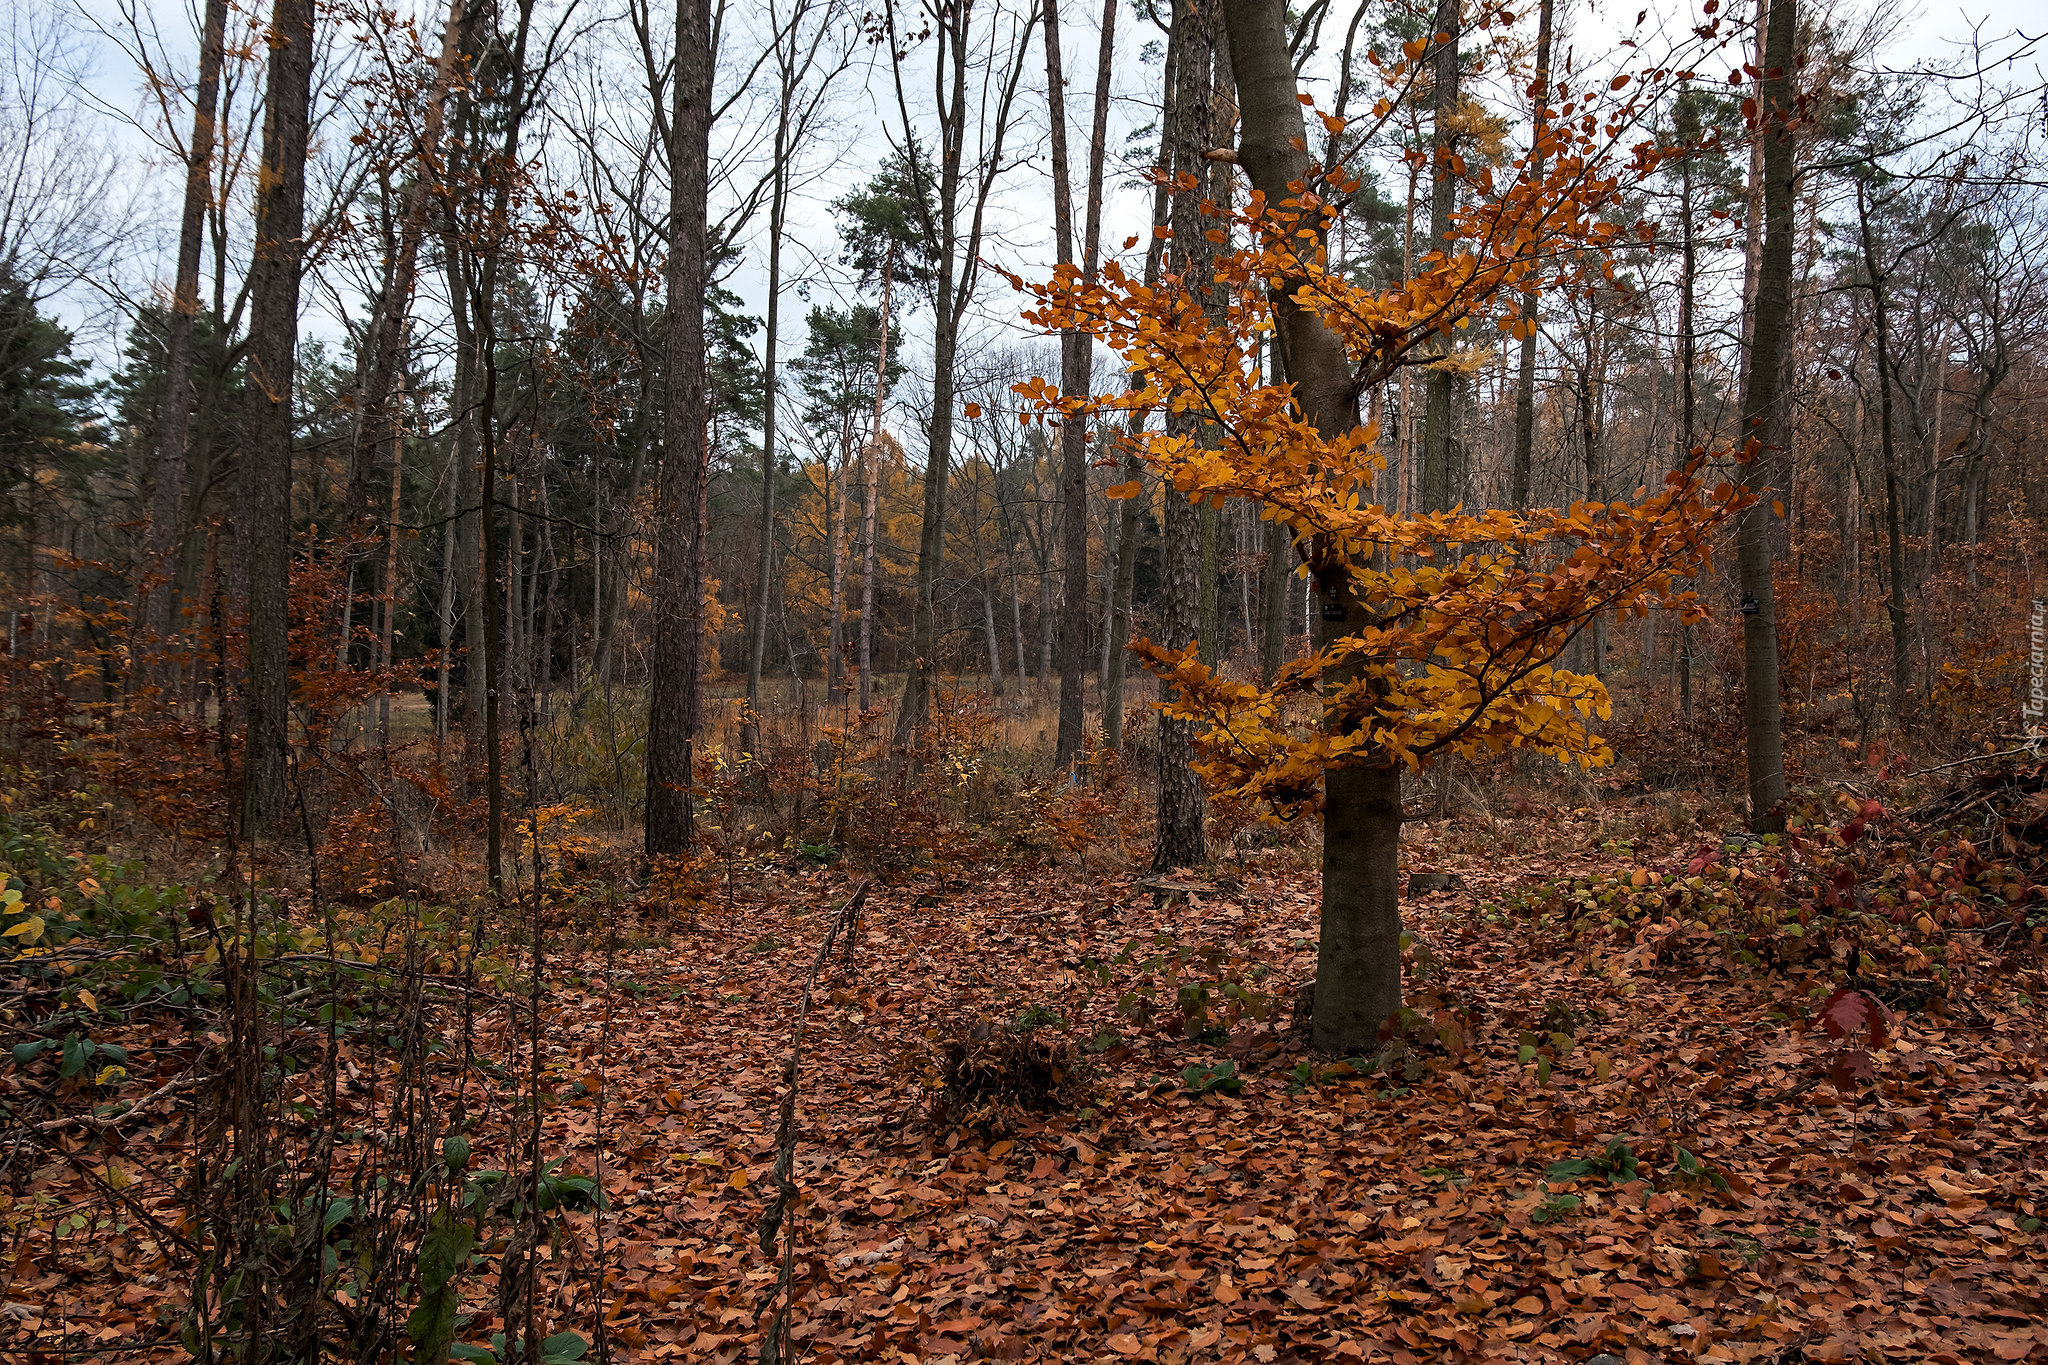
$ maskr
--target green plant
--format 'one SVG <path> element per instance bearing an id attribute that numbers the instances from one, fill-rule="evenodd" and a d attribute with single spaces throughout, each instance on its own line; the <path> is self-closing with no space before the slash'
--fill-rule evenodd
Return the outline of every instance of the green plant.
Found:
<path id="1" fill-rule="evenodd" d="M 1012 1021 L 1010 1027 L 1015 1031 L 1024 1032 L 1043 1027 L 1065 1028 L 1065 1020 L 1049 1006 L 1039 1003 L 1034 1003 L 1022 1009 Z"/>
<path id="2" fill-rule="evenodd" d="M 452 1346 L 449 1351 L 450 1358 L 482 1365 L 494 1365 L 501 1359 L 521 1358 L 524 1352 L 524 1340 L 516 1338 L 511 1340 L 509 1356 L 506 1333 L 498 1332 L 491 1335 L 489 1348 L 460 1344 Z M 540 1344 L 539 1365 L 577 1365 L 588 1353 L 589 1343 L 575 1331 L 566 1331 L 543 1339 Z"/>
<path id="3" fill-rule="evenodd" d="M 1582 1204 L 1580 1197 L 1570 1193 L 1550 1193 L 1546 1191 L 1544 1198 L 1530 1213 L 1531 1222 L 1542 1224 L 1558 1223 L 1570 1212 L 1578 1210 Z"/>
<path id="4" fill-rule="evenodd" d="M 1237 1075 L 1235 1061 L 1224 1061 L 1208 1065 L 1194 1064 L 1185 1068 L 1181 1074 L 1182 1081 L 1187 1090 L 1196 1095 L 1207 1095 L 1213 1093 L 1237 1094 L 1242 1088 L 1242 1080 Z"/>
<path id="5" fill-rule="evenodd" d="M 1604 1150 L 1594 1157 L 1558 1161 L 1546 1169 L 1545 1181 L 1565 1182 L 1591 1175 L 1603 1176 L 1612 1184 L 1625 1184 L 1638 1178 L 1638 1159 L 1626 1139 L 1618 1137 L 1610 1140 Z"/>

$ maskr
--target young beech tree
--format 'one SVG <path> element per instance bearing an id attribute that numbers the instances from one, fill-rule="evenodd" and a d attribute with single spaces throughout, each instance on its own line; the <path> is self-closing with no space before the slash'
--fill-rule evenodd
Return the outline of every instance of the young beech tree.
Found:
<path id="1" fill-rule="evenodd" d="M 1702 489 L 1699 461 L 1631 501 L 1584 502 L 1563 510 L 1397 515 L 1371 497 L 1383 466 L 1375 428 L 1358 417 L 1359 397 L 1433 337 L 1486 318 L 1513 336 L 1535 323 L 1523 310 L 1525 293 L 1586 288 L 1609 277 L 1604 254 L 1622 235 L 1600 212 L 1656 162 L 1655 147 L 1619 148 L 1640 107 L 1632 98 L 1553 90 L 1559 116 L 1543 123 L 1542 148 L 1505 185 L 1451 162 L 1444 173 L 1467 176 L 1451 238 L 1404 288 L 1367 289 L 1327 267 L 1325 231 L 1359 182 L 1340 166 L 1312 166 L 1278 0 L 1237 0 L 1225 7 L 1244 116 L 1238 160 L 1255 186 L 1249 206 L 1228 216 L 1241 249 L 1216 254 L 1213 283 L 1230 301 L 1219 322 L 1188 281 L 1169 276 L 1150 288 L 1109 262 L 1093 283 L 1062 265 L 1024 316 L 1047 331 L 1085 325 L 1125 358 L 1134 385 L 1116 395 L 1068 400 L 1043 379 L 1019 387 L 1042 417 L 1146 408 L 1199 412 L 1222 428 L 1221 445 L 1155 431 L 1136 439 L 1135 454 L 1183 496 L 1213 504 L 1248 498 L 1286 526 L 1322 606 L 1320 647 L 1261 686 L 1229 680 L 1200 662 L 1197 647 L 1133 646 L 1168 689 L 1167 712 L 1197 724 L 1202 773 L 1215 787 L 1264 804 L 1278 820 L 1320 813 L 1324 826 L 1322 925 L 1313 1015 L 1315 1044 L 1336 1052 L 1367 1048 L 1401 1004 L 1398 867 L 1402 775 L 1441 755 L 1526 747 L 1591 766 L 1612 756 L 1585 721 L 1610 711 L 1601 681 L 1553 665 L 1578 632 L 1602 612 L 1701 611 L 1677 582 L 1706 563 L 1706 532 L 1741 502 L 1735 488 Z M 1287 383 L 1262 383 L 1254 354 L 1265 334 L 1275 335 Z M 1320 725 L 1290 724 L 1289 703 L 1319 695 Z M 1406 62 L 1428 60 L 1419 41 Z"/>

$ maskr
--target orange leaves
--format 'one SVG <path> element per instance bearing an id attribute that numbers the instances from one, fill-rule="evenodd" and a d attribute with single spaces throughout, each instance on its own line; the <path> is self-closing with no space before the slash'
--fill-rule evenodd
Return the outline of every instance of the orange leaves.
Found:
<path id="1" fill-rule="evenodd" d="M 1142 490 L 1142 482 L 1137 479 L 1112 486 L 1106 490 L 1106 497 L 1113 501 L 1124 501 L 1138 496 Z"/>
<path id="2" fill-rule="evenodd" d="M 1289 531 L 1325 595 L 1349 600 L 1356 628 L 1261 688 L 1215 676 L 1190 652 L 1133 646 L 1164 685 L 1167 712 L 1196 723 L 1204 770 L 1215 790 L 1289 815 L 1315 807 L 1323 772 L 1334 765 L 1391 757 L 1418 768 L 1438 753 L 1531 748 L 1586 765 L 1612 757 L 1585 726 L 1611 709 L 1602 684 L 1550 665 L 1595 615 L 1693 606 L 1675 584 L 1705 564 L 1704 529 L 1739 504 L 1727 485 L 1707 496 L 1694 465 L 1652 496 L 1554 511 L 1392 515 L 1375 497 L 1384 461 L 1377 432 L 1352 423 L 1327 431 L 1305 420 L 1290 386 L 1264 383 L 1263 339 L 1277 329 L 1276 301 L 1283 299 L 1339 339 L 1351 364 L 1354 396 L 1394 375 L 1424 344 L 1487 320 L 1515 339 L 1535 333 L 1523 300 L 1540 292 L 1612 285 L 1611 251 L 1645 228 L 1615 223 L 1609 214 L 1622 183 L 1654 165 L 1655 149 L 1622 154 L 1597 142 L 1604 119 L 1611 140 L 1628 110 L 1604 111 L 1606 97 L 1556 89 L 1561 121 L 1547 130 L 1543 172 L 1525 158 L 1512 179 L 1470 175 L 1455 157 L 1443 168 L 1473 190 L 1446 243 L 1400 288 L 1370 288 L 1330 269 L 1324 245 L 1342 172 L 1306 176 L 1277 206 L 1256 194 L 1242 211 L 1209 209 L 1211 241 L 1243 243 L 1216 256 L 1211 277 L 1140 283 L 1112 260 L 1090 281 L 1066 266 L 1035 287 L 1024 319 L 1049 331 L 1084 327 L 1121 355 L 1134 382 L 1122 391 L 1080 401 L 1038 378 L 1016 386 L 1030 417 L 1047 421 L 1091 413 L 1196 413 L 1219 439 L 1139 429 L 1126 448 L 1177 494 L 1202 503 L 1248 498 Z M 1319 725 L 1289 712 L 1290 704 L 1324 683 Z M 1451 348 L 1436 364 L 1457 365 L 1483 351 Z M 1405 58 L 1416 61 L 1437 38 L 1409 42 Z M 1138 495 L 1135 480 L 1109 490 L 1116 501 Z M 1220 317 L 1205 294 L 1222 291 Z M 1333 137 L 1344 122 L 1322 117 Z"/>

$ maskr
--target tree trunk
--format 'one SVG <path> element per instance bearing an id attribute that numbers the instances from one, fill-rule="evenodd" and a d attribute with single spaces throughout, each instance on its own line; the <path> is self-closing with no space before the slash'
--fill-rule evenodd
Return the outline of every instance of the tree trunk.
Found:
<path id="1" fill-rule="evenodd" d="M 769 610 L 774 569 L 774 538 L 778 388 L 779 301 L 782 245 L 788 189 L 786 162 L 793 93 L 786 79 L 782 89 L 774 140 L 770 211 L 767 297 L 763 354 L 764 413 L 755 591 L 747 625 L 746 716 L 740 733 L 742 754 L 759 755 L 760 690 L 767 643 Z M 843 637 L 843 582 L 840 558 L 844 500 L 842 486 L 836 508 L 831 564 L 834 592 L 832 632 L 834 647 L 827 668 L 835 685 L 843 662 L 838 644 Z"/>
<path id="2" fill-rule="evenodd" d="M 1129 632 L 1136 564 L 1142 538 L 1141 509 L 1146 505 L 1141 462 L 1134 449 L 1144 430 L 1146 414 L 1133 412 L 1124 435 L 1127 446 L 1121 472 L 1122 482 L 1140 484 L 1139 495 L 1123 501 L 1119 509 L 1116 564 L 1111 592 L 1107 671 L 1103 695 L 1103 732 L 1106 746 L 1121 751 L 1123 744 Z M 1165 183 L 1154 184 L 1152 226 L 1144 267 L 1144 281 L 1148 289 L 1158 286 L 1165 244 L 1159 233 L 1169 223 L 1170 197 Z M 1162 132 L 1175 126 L 1180 24 L 1170 24 L 1163 66 Z M 1160 142 L 1159 170 L 1172 169 L 1171 141 L 1163 135 Z M 1141 381 L 1134 375 L 1133 386 Z"/>
<path id="3" fill-rule="evenodd" d="M 1697 440 L 1696 325 L 1697 251 L 1694 220 L 1692 151 L 1688 150 L 1681 161 L 1681 202 L 1679 208 L 1681 243 L 1677 345 L 1678 414 L 1675 426 L 1677 448 L 1674 453 L 1674 468 L 1688 463 Z M 1679 625 L 1678 660 L 1681 717 L 1689 725 L 1693 719 L 1693 665 L 1694 633 L 1691 623 Z M 1677 105 L 1677 131 L 1682 147 L 1695 147 L 1701 131 L 1695 103 L 1682 94 Z"/>
<path id="4" fill-rule="evenodd" d="M 664 405 L 664 446 L 658 496 L 653 670 L 647 739 L 645 845 L 647 860 L 682 855 L 693 841 L 693 750 L 699 721 L 699 676 L 703 607 L 699 557 L 708 417 L 704 331 L 712 51 L 707 0 L 677 0 L 675 52 L 669 148 L 670 206 L 666 293 L 666 401 Z"/>
<path id="5" fill-rule="evenodd" d="M 1432 131 L 1430 241 L 1432 249 L 1448 255 L 1456 250 L 1451 227 L 1457 199 L 1457 178 L 1452 167 L 1455 116 L 1459 100 L 1460 17 L 1458 0 L 1438 0 L 1434 20 L 1432 66 L 1435 99 Z M 1424 446 L 1422 453 L 1420 503 L 1424 512 L 1446 510 L 1463 500 L 1466 478 L 1465 459 L 1455 431 L 1455 373 L 1440 365 L 1427 370 L 1425 385 Z M 1432 344 L 1431 353 L 1440 359 L 1450 356 L 1453 342 L 1442 335 Z"/>
<path id="6" fill-rule="evenodd" d="M 1173 166 L 1192 172 L 1194 187 L 1174 191 L 1171 209 L 1171 262 L 1182 294 L 1207 302 L 1217 287 L 1213 277 L 1214 252 L 1200 208 L 1206 198 L 1213 49 L 1213 0 L 1176 0 L 1173 19 L 1178 33 L 1175 124 L 1165 134 L 1173 140 Z M 1192 765 L 1194 725 L 1161 712 L 1159 716 L 1156 827 L 1153 868 L 1160 871 L 1206 863 L 1206 798 Z M 1163 616 L 1158 644 L 1178 651 L 1195 643 L 1201 627 L 1203 550 L 1201 509 L 1169 485 L 1165 489 Z M 1206 424 L 1202 413 L 1175 409 L 1167 413 L 1167 433 L 1185 439 L 1200 439 Z"/>
<path id="7" fill-rule="evenodd" d="M 212 165 L 227 5 L 225 0 L 206 0 L 182 213 L 173 303 L 168 317 L 165 402 L 152 494 L 146 573 L 166 579 L 144 591 L 142 618 L 147 638 L 159 642 L 170 636 L 176 607 L 173 577 L 185 526 L 185 489 L 191 426 L 191 383 L 196 317 L 199 310 L 199 272 Z"/>
<path id="8" fill-rule="evenodd" d="M 1508 505 L 1511 510 L 1522 511 L 1530 507 L 1535 417 L 1534 400 L 1537 340 L 1538 298 L 1535 290 L 1524 292 L 1521 314 L 1523 333 L 1519 343 L 1514 439 Z M 1531 179 L 1539 184 L 1546 174 L 1547 146 L 1546 114 L 1548 110 L 1552 32 L 1555 0 L 1540 0 L 1535 79 L 1537 90 L 1532 102 Z M 1690 241 L 1690 223 L 1683 227 Z"/>
<path id="9" fill-rule="evenodd" d="M 314 32 L 314 0 L 273 0 L 261 170 L 256 193 L 255 247 L 249 284 L 250 330 L 247 358 L 250 413 L 240 504 L 250 529 L 247 567 L 249 676 L 243 815 L 244 835 L 273 830 L 286 812 L 291 682 L 289 668 L 293 401 L 298 308 L 304 257 L 305 165 L 309 144 Z"/>
<path id="10" fill-rule="evenodd" d="M 848 505 L 846 458 L 842 460 L 838 471 L 832 468 L 828 458 L 826 465 L 826 486 L 823 493 L 828 510 L 827 548 L 828 640 L 826 675 L 828 697 L 836 695 L 841 686 L 843 677 L 845 633 L 845 533 Z"/>
<path id="11" fill-rule="evenodd" d="M 1761 158 L 1764 227 L 1743 390 L 1743 436 L 1752 449 L 1746 458 L 1752 471 L 1770 469 L 1769 451 L 1780 445 L 1786 424 L 1779 403 L 1781 364 L 1791 294 L 1794 168 L 1791 122 L 1793 112 L 1792 65 L 1797 0 L 1771 0 L 1756 134 L 1763 147 Z M 1745 730 L 1751 829 L 1757 833 L 1782 833 L 1786 825 L 1786 782 L 1783 765 L 1778 648 L 1771 563 L 1767 535 L 1774 491 L 1766 481 L 1755 502 L 1738 513 L 1736 533 L 1744 626 L 1745 684 Z"/>
<path id="12" fill-rule="evenodd" d="M 385 529 L 385 554 L 381 617 L 377 666 L 387 675 L 378 702 L 378 743 L 389 754 L 392 692 L 390 678 L 395 642 L 395 619 L 398 603 L 398 524 L 401 512 L 403 457 L 403 422 L 395 425 L 392 433 L 389 511 Z M 402 413 L 403 380 L 401 376 L 399 387 Z"/>
<path id="13" fill-rule="evenodd" d="M 1910 703 L 1910 630 L 1905 597 L 1905 559 L 1902 496 L 1893 396 L 1887 294 L 1889 271 L 1881 268 L 1869 221 L 1868 204 L 1862 180 L 1857 182 L 1857 206 L 1862 252 L 1872 298 L 1876 378 L 1879 394 L 1878 427 L 1886 497 L 1887 563 L 1888 588 L 1887 604 L 1892 650 L 1891 694 L 1894 718 L 1904 719 Z"/>
<path id="14" fill-rule="evenodd" d="M 1590 325 L 1586 342 L 1588 353 L 1579 388 L 1580 424 L 1586 501 L 1604 502 L 1604 457 L 1602 447 L 1602 389 L 1604 378 L 1604 349 L 1598 299 L 1596 294 L 1589 305 Z M 1584 636 L 1592 654 L 1591 673 L 1604 681 L 1606 674 L 1606 613 L 1595 614 Z"/>
<path id="15" fill-rule="evenodd" d="M 1325 779 L 1322 917 L 1311 1031 L 1316 1047 L 1341 1054 L 1371 1049 L 1381 1021 L 1401 1008 L 1400 923 L 1397 877 L 1401 815 L 1399 766 L 1375 749 L 1364 751 L 1354 766 L 1330 770 Z M 1243 123 L 1239 161 L 1269 204 L 1277 204 L 1309 174 L 1304 125 L 1287 47 L 1284 0 L 1229 0 L 1226 6 Z M 1350 361 L 1340 340 L 1312 313 L 1299 308 L 1284 281 L 1275 308 L 1279 344 L 1299 409 L 1326 438 L 1357 428 L 1358 414 Z M 1370 625 L 1369 611 L 1340 577 L 1320 578 L 1325 641 L 1354 634 Z M 1326 673 L 1323 682 L 1327 697 L 1358 678 L 1355 666 Z M 1333 728 L 1356 723 L 1333 713 Z"/>
<path id="16" fill-rule="evenodd" d="M 1087 431 L 1079 416 L 1069 416 L 1061 424 L 1062 570 L 1063 593 L 1059 627 L 1060 685 L 1055 766 L 1066 769 L 1081 749 L 1085 715 L 1085 681 L 1089 663 L 1087 646 L 1088 586 Z M 1051 140 L 1055 237 L 1059 264 L 1071 266 L 1075 260 L 1064 91 L 1057 0 L 1044 0 L 1043 18 Z M 1113 48 L 1114 0 L 1106 0 L 1095 96 L 1095 114 L 1089 158 L 1089 182 L 1083 245 L 1084 277 L 1092 279 L 1096 268 L 1100 225 L 1109 68 Z M 1086 396 L 1090 385 L 1093 333 L 1076 327 L 1061 333 L 1061 391 L 1066 398 Z"/>
<path id="17" fill-rule="evenodd" d="M 878 353 L 873 430 L 866 452 L 862 534 L 862 593 L 858 653 L 858 704 L 863 713 L 872 706 L 872 646 L 875 606 L 875 582 L 878 566 L 876 535 L 885 399 L 892 281 L 895 253 L 893 246 L 885 260 L 879 316 Z"/>

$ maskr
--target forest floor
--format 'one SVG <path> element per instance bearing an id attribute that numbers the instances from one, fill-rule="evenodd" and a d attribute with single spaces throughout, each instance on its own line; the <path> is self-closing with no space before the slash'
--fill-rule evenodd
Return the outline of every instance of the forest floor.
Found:
<path id="1" fill-rule="evenodd" d="M 1673 918 L 1625 927 L 1505 910 L 1523 890 L 1580 872 L 1682 865 L 1692 843 L 1618 856 L 1554 822 L 1526 821 L 1529 857 L 1459 854 L 1413 840 L 1408 864 L 1457 874 L 1463 885 L 1409 899 L 1409 994 L 1419 1013 L 1401 1062 L 1374 1073 L 1309 1053 L 1289 1014 L 1314 965 L 1315 881 L 1291 850 L 1148 889 L 1135 874 L 1025 873 L 870 892 L 850 943 L 818 972 L 799 1074 L 792 1360 L 1486 1361 L 2048 1361 L 2048 1235 L 2042 1227 L 2048 1041 L 2038 954 L 2025 971 L 1983 957 L 1924 1000 L 1903 994 L 1866 1086 L 1828 1079 L 1833 1043 L 1813 1018 L 1832 985 L 1826 964 L 1771 972 L 1735 962 L 1709 934 Z M 648 923 L 616 949 L 555 956 L 543 1053 L 554 1093 L 545 1146 L 604 1180 L 610 1211 L 570 1215 L 554 1251 L 553 1319 L 619 1360 L 753 1361 L 781 1259 L 758 1246 L 797 1002 L 851 878 L 796 872 L 687 926 Z M 76 1343 L 65 1361 L 133 1348 L 181 1291 L 105 1240 L 71 1256 L 18 1244 L 2 1332 Z M 490 1274 L 470 1284 L 468 1340 L 490 1333 Z M 505 1014 L 479 1044 L 516 1056 Z M 62 1163 L 37 1178 L 61 1191 Z"/>

